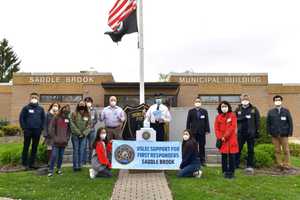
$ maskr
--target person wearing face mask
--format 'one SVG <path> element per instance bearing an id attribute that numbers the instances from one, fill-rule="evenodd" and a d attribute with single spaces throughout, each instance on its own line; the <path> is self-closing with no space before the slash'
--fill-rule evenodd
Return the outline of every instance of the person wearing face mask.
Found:
<path id="1" fill-rule="evenodd" d="M 23 107 L 19 117 L 19 122 L 24 134 L 24 142 L 22 154 L 22 164 L 25 168 L 26 169 L 35 169 L 38 167 L 34 165 L 36 157 L 36 154 L 40 138 L 41 133 L 43 129 L 45 121 L 45 113 L 43 108 L 38 104 L 39 96 L 37 93 L 31 93 L 30 96 L 30 103 L 24 107 Z M 30 144 L 32 144 L 31 149 L 31 154 L 29 160 L 28 158 L 28 154 L 30 146 Z"/>
<path id="2" fill-rule="evenodd" d="M 288 109 L 283 107 L 282 105 L 283 97 L 279 95 L 277 95 L 273 97 L 273 101 L 276 107 L 270 110 L 269 111 L 267 115 L 267 131 L 272 137 L 272 143 L 274 144 L 275 148 L 275 156 L 277 165 L 280 170 L 289 170 L 291 169 L 290 158 L 290 154 L 288 141 L 288 137 L 292 136 L 293 132 L 293 120 L 289 110 Z M 281 149 L 283 150 L 284 155 L 284 159 L 282 162 L 281 153 Z"/>
<path id="3" fill-rule="evenodd" d="M 103 121 L 108 134 L 108 136 L 109 140 L 114 139 L 120 140 L 123 138 L 122 133 L 122 128 L 123 124 L 126 119 L 126 117 L 125 113 L 121 107 L 117 106 L 117 99 L 115 96 L 111 96 L 109 99 L 109 103 L 110 105 L 104 108 L 100 116 L 100 121 Z"/>
<path id="4" fill-rule="evenodd" d="M 91 97 L 87 97 L 83 100 L 85 101 L 87 106 L 89 110 L 91 122 L 91 130 L 89 134 L 87 136 L 87 143 L 86 152 L 84 158 L 84 163 L 89 162 L 91 161 L 92 151 L 92 146 L 96 136 L 95 124 L 96 125 L 98 121 L 98 115 L 97 111 L 93 106 L 93 100 Z"/>
<path id="5" fill-rule="evenodd" d="M 171 120 L 171 116 L 168 107 L 163 104 L 162 103 L 162 94 L 156 94 L 155 97 L 155 104 L 154 104 L 147 110 L 144 121 L 145 121 L 144 124 L 150 123 L 150 127 L 154 129 L 156 132 L 156 141 L 164 141 L 165 132 L 165 128 L 164 126 L 166 122 L 170 122 Z"/>
<path id="6" fill-rule="evenodd" d="M 222 171 L 225 179 L 226 178 L 230 178 L 228 179 L 234 178 L 235 166 L 235 156 L 239 151 L 238 143 L 237 138 L 237 117 L 232 111 L 231 105 L 226 101 L 222 101 L 219 105 L 217 109 L 218 110 L 218 114 L 215 120 L 215 132 L 217 140 L 216 145 L 220 152 L 222 157 Z"/>
<path id="7" fill-rule="evenodd" d="M 44 141 L 47 146 L 47 153 L 48 163 L 49 165 L 51 155 L 52 147 L 52 141 L 53 141 L 51 137 L 50 138 L 49 129 L 49 125 L 53 117 L 57 115 L 59 113 L 60 105 L 58 102 L 55 102 L 50 105 L 47 113 L 46 114 L 44 128 L 43 135 L 45 139 Z"/>
<path id="8" fill-rule="evenodd" d="M 70 124 L 72 135 L 71 139 L 73 147 L 73 172 L 80 171 L 82 167 L 84 163 L 84 156 L 86 152 L 86 146 L 87 136 L 90 132 L 90 128 L 91 124 L 90 114 L 85 102 L 84 101 L 80 101 L 77 106 L 75 111 L 71 115 Z"/>
<path id="9" fill-rule="evenodd" d="M 111 169 L 111 161 L 112 145 L 112 141 L 108 139 L 106 129 L 102 127 L 98 129 L 96 138 L 93 144 L 93 154 L 91 162 L 93 168 L 89 169 L 90 177 L 92 179 L 93 179 L 97 177 L 110 177 L 112 176 Z"/>
<path id="10" fill-rule="evenodd" d="M 259 137 L 260 115 L 260 114 L 257 108 L 250 103 L 250 99 L 249 95 L 245 94 L 241 94 L 241 103 L 237 108 L 235 111 L 237 117 L 238 129 L 239 152 L 236 157 L 236 168 L 239 168 L 240 162 L 240 158 L 241 152 L 245 143 L 247 142 L 247 149 L 248 147 L 247 154 L 247 165 L 245 171 L 248 173 L 253 173 L 254 171 L 254 152 L 255 138 Z"/>
<path id="11" fill-rule="evenodd" d="M 50 121 L 48 129 L 48 132 L 52 139 L 53 140 L 52 145 L 52 151 L 50 161 L 48 177 L 54 176 L 53 175 L 55 163 L 56 161 L 57 163 L 57 173 L 58 175 L 62 175 L 62 168 L 61 170 L 63 159 L 65 147 L 69 144 L 68 143 L 71 133 L 70 126 L 69 114 L 69 110 L 70 110 L 68 105 L 66 105 L 55 115 L 54 115 Z"/>
<path id="12" fill-rule="evenodd" d="M 186 126 L 186 129 L 190 129 L 193 136 L 196 140 L 198 144 L 199 148 L 199 155 L 201 163 L 201 165 L 205 166 L 205 162 L 206 162 L 205 158 L 205 154 L 206 134 L 210 133 L 209 119 L 207 110 L 202 108 L 201 107 L 201 101 L 200 97 L 196 97 L 194 104 L 196 106 L 188 111 Z"/>
<path id="13" fill-rule="evenodd" d="M 183 132 L 182 152 L 182 161 L 180 165 L 180 169 L 177 175 L 179 177 L 195 177 L 200 178 L 202 174 L 201 167 L 200 159 L 198 156 L 198 145 L 197 143 L 191 135 L 188 129 Z"/>

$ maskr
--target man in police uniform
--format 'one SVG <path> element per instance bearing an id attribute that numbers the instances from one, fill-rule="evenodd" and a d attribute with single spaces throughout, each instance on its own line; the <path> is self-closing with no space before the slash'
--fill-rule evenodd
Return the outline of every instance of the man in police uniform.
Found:
<path id="1" fill-rule="evenodd" d="M 154 104 L 148 109 L 146 113 L 145 120 L 146 122 L 150 123 L 150 127 L 154 129 L 156 132 L 156 140 L 159 141 L 164 141 L 165 132 L 164 127 L 165 123 L 171 121 L 171 116 L 167 106 L 163 105 L 162 102 L 162 94 L 156 94 L 155 97 L 155 104 Z"/>
<path id="2" fill-rule="evenodd" d="M 194 103 L 195 107 L 189 110 L 188 113 L 186 125 L 186 129 L 190 129 L 191 133 L 197 142 L 199 146 L 199 155 L 202 167 L 203 165 L 204 167 L 206 162 L 205 155 L 206 135 L 210 133 L 210 129 L 209 122 L 208 113 L 206 109 L 201 108 L 201 100 L 199 96 L 195 99 Z"/>
<path id="3" fill-rule="evenodd" d="M 237 107 L 236 111 L 238 127 L 238 132 L 239 152 L 236 158 L 236 168 L 239 168 L 240 160 L 240 155 L 244 145 L 247 141 L 248 152 L 247 159 L 247 166 L 245 170 L 245 171 L 249 173 L 253 173 L 254 171 L 254 152 L 255 138 L 259 137 L 260 115 L 260 114 L 257 108 L 250 103 L 250 99 L 249 95 L 245 94 L 241 94 L 241 104 Z"/>

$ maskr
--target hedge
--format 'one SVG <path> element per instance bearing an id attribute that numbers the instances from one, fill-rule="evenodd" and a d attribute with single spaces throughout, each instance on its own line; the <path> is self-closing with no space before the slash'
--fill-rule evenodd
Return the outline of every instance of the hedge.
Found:
<path id="1" fill-rule="evenodd" d="M 21 144 L 1 144 L 0 153 L 0 165 L 17 165 L 21 163 L 21 157 L 23 145 Z M 37 158 L 37 162 L 46 163 L 47 161 L 47 150 L 46 145 L 42 144 L 41 143 L 38 147 Z"/>
<path id="2" fill-rule="evenodd" d="M 264 167 L 271 167 L 274 163 L 275 160 L 274 147 L 272 144 L 259 144 L 254 148 L 254 152 L 255 154 L 254 159 L 255 167 L 259 168 Z M 241 156 L 241 162 L 244 163 L 245 163 L 247 156 L 247 145 L 244 145 L 244 148 L 242 149 Z"/>
<path id="3" fill-rule="evenodd" d="M 11 136 L 22 135 L 22 130 L 19 126 L 15 125 L 4 125 L 6 126 L 2 126 L 0 129 L 3 133 L 3 136 Z M 1 137 L 1 133 L 0 135 Z"/>
<path id="4" fill-rule="evenodd" d="M 289 146 L 291 156 L 300 157 L 300 144 L 290 143 Z"/>
<path id="5" fill-rule="evenodd" d="M 272 142 L 272 138 L 267 132 L 267 128 L 266 117 L 262 117 L 261 116 L 260 121 L 259 137 L 260 138 L 256 139 L 256 145 L 261 144 L 271 144 Z"/>
<path id="6" fill-rule="evenodd" d="M 3 130 L 0 129 L 0 137 L 4 137 L 5 135 L 3 131 Z"/>
<path id="7" fill-rule="evenodd" d="M 0 119 L 0 129 L 4 126 L 5 126 L 9 125 L 9 121 L 5 119 Z"/>

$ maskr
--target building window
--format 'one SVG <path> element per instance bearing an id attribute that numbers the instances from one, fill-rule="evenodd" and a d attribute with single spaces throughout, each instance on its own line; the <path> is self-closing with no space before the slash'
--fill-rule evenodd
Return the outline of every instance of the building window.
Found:
<path id="1" fill-rule="evenodd" d="M 240 101 L 240 96 L 238 95 L 234 96 L 221 96 L 220 95 L 221 101 L 227 101 L 231 103 L 239 103 Z"/>
<path id="2" fill-rule="evenodd" d="M 220 103 L 222 101 L 228 101 L 230 103 L 239 103 L 240 101 L 240 95 L 199 95 L 201 99 L 201 100 L 203 103 L 212 104 Z"/>
<path id="3" fill-rule="evenodd" d="M 109 104 L 109 97 L 112 96 L 116 96 L 118 101 L 117 105 L 123 108 L 127 105 L 134 106 L 140 105 L 139 104 L 139 96 L 137 95 L 105 95 L 105 106 L 108 106 Z M 165 104 L 167 106 L 176 107 L 177 105 L 177 100 L 176 96 L 168 95 L 170 96 L 163 96 L 162 98 L 163 104 Z M 155 103 L 155 97 L 153 96 L 146 95 L 145 98 L 145 103 L 149 105 L 151 105 Z"/>
<path id="4" fill-rule="evenodd" d="M 200 97 L 201 101 L 201 102 L 206 103 L 218 103 L 219 101 L 219 96 L 202 96 Z"/>
<path id="5" fill-rule="evenodd" d="M 73 94 L 69 95 L 61 94 L 41 94 L 40 97 L 40 102 L 43 103 L 48 103 L 58 101 L 56 102 L 69 103 L 78 103 L 81 99 L 82 101 L 83 95 L 79 94 Z"/>

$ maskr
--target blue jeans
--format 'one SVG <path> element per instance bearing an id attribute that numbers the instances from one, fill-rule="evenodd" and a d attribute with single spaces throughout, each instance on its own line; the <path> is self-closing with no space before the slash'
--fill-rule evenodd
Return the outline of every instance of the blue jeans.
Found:
<path id="1" fill-rule="evenodd" d="M 92 153 L 92 146 L 95 140 L 96 136 L 96 130 L 92 130 L 87 136 L 86 149 L 84 156 L 84 163 L 89 162 L 91 161 Z"/>
<path id="2" fill-rule="evenodd" d="M 71 139 L 73 147 L 73 169 L 79 169 L 81 168 L 83 164 L 85 151 L 86 147 L 86 141 L 87 141 L 86 137 L 83 137 L 81 138 L 78 136 L 73 135 Z"/>
<path id="3" fill-rule="evenodd" d="M 49 172 L 53 173 L 54 168 L 56 160 L 57 160 L 57 169 L 61 169 L 65 147 L 60 147 L 52 146 L 52 151 L 51 155 L 50 162 Z"/>
<path id="4" fill-rule="evenodd" d="M 181 168 L 177 175 L 179 177 L 193 177 L 193 173 L 199 170 L 200 170 L 200 165 L 198 164 L 190 164 L 186 166 L 182 169 Z"/>

